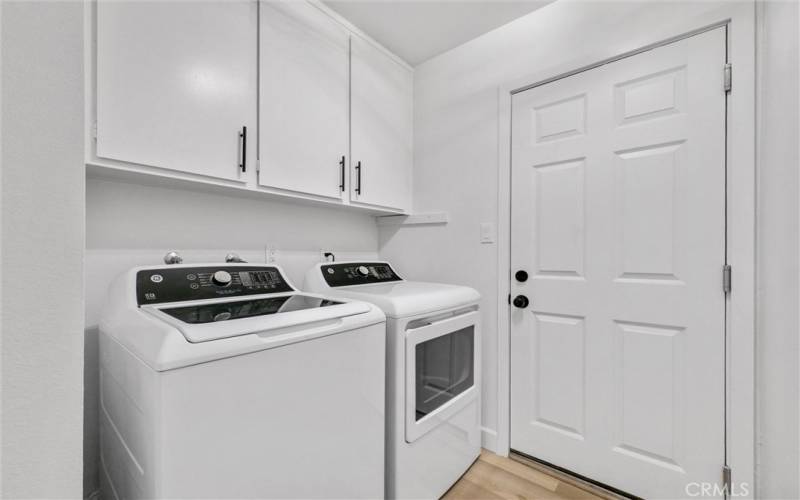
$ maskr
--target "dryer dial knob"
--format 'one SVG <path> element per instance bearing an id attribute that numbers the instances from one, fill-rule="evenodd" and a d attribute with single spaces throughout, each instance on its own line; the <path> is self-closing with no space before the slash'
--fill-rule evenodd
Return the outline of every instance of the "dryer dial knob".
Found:
<path id="1" fill-rule="evenodd" d="M 359 266 L 357 269 L 357 273 L 360 275 L 365 277 L 369 275 L 369 269 L 365 266 Z"/>
<path id="2" fill-rule="evenodd" d="M 213 283 L 219 286 L 225 286 L 229 285 L 232 281 L 232 276 L 228 272 L 223 270 L 219 270 L 213 274 L 212 279 Z"/>

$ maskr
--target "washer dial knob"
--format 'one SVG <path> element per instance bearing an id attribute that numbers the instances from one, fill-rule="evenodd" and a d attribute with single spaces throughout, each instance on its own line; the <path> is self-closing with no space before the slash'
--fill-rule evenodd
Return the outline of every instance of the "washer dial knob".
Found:
<path id="1" fill-rule="evenodd" d="M 365 277 L 369 275 L 369 269 L 365 266 L 362 265 L 357 268 L 357 273 L 361 276 Z"/>
<path id="2" fill-rule="evenodd" d="M 229 285 L 232 281 L 232 276 L 228 272 L 223 270 L 219 270 L 214 273 L 212 277 L 212 282 L 219 286 L 225 286 Z"/>

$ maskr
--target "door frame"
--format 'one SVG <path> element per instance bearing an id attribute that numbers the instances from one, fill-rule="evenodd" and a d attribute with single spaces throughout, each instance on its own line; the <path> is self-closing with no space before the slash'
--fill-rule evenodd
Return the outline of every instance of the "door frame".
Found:
<path id="1" fill-rule="evenodd" d="M 507 457 L 510 449 L 510 309 L 508 298 L 510 292 L 511 212 L 510 194 L 511 162 L 511 97 L 515 93 L 541 85 L 716 28 L 725 27 L 727 32 L 727 59 L 733 66 L 733 88 L 727 95 L 726 186 L 727 263 L 732 266 L 732 291 L 726 296 L 725 411 L 726 418 L 725 449 L 726 463 L 732 470 L 733 489 L 743 498 L 753 498 L 755 489 L 755 233 L 756 229 L 755 108 L 755 38 L 756 2 L 732 2 L 705 14 L 680 20 L 667 29 L 655 28 L 644 38 L 632 37 L 630 46 L 623 50 L 597 45 L 593 51 L 544 71 L 498 86 L 498 280 L 497 284 L 498 380 L 498 424 L 495 451 Z M 746 483 L 747 493 L 740 489 Z"/>

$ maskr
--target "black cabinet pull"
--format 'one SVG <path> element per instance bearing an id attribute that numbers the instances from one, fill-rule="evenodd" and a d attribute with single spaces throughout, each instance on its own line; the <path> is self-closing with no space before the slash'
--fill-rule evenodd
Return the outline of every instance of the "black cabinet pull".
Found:
<path id="1" fill-rule="evenodd" d="M 243 125 L 242 130 L 239 134 L 239 137 L 241 141 L 241 161 L 239 165 L 242 172 L 246 172 L 246 165 L 247 157 L 246 159 L 247 137 L 247 127 Z"/>
<path id="2" fill-rule="evenodd" d="M 342 193 L 345 189 L 345 157 L 343 154 L 339 163 L 340 167 L 340 181 L 339 188 Z"/>
<path id="3" fill-rule="evenodd" d="M 355 191 L 359 196 L 361 193 L 361 161 L 359 161 L 356 166 L 355 168 L 357 172 L 357 183 Z"/>

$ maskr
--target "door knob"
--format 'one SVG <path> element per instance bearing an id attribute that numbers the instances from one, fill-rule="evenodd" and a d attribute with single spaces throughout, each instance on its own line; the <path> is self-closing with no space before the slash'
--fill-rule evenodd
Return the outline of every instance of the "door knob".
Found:
<path id="1" fill-rule="evenodd" d="M 522 270 L 518 270 L 515 274 L 515 279 L 519 282 L 523 282 L 527 281 L 528 277 L 528 273 L 526 271 Z"/>
<path id="2" fill-rule="evenodd" d="M 513 305 L 518 308 L 524 309 L 525 308 L 529 305 L 529 300 L 526 296 L 522 295 L 517 295 L 513 300 Z"/>

